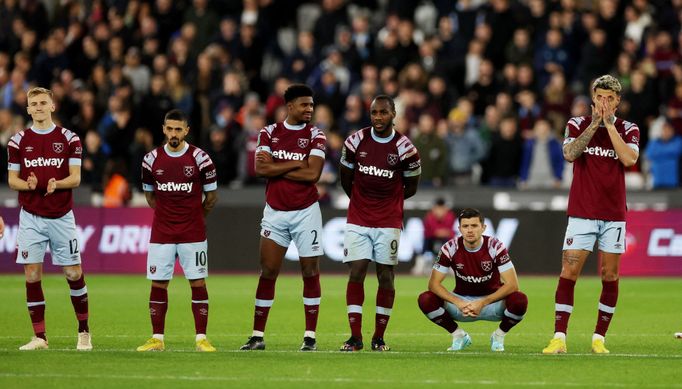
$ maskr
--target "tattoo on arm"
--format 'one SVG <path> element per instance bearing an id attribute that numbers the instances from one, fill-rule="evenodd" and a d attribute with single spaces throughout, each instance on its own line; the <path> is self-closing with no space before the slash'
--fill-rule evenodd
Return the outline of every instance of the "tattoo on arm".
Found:
<path id="1" fill-rule="evenodd" d="M 566 160 L 573 161 L 579 157 L 583 152 L 585 148 L 595 133 L 599 126 L 598 124 L 593 122 L 588 128 L 573 141 L 565 146 L 563 149 L 563 153 Z"/>

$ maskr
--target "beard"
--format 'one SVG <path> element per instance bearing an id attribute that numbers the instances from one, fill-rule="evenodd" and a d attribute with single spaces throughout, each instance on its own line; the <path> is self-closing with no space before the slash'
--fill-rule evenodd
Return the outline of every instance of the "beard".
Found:
<path id="1" fill-rule="evenodd" d="M 168 143 L 171 147 L 175 148 L 179 146 L 180 142 L 181 141 L 177 138 L 172 138 L 170 139 L 169 139 Z"/>

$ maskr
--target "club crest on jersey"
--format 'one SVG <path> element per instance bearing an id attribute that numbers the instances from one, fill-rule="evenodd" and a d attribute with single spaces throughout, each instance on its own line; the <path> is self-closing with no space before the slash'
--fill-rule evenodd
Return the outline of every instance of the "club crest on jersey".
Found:
<path id="1" fill-rule="evenodd" d="M 397 154 L 388 154 L 387 159 L 387 163 L 388 161 L 389 165 L 395 165 L 398 163 L 399 157 Z"/>
<path id="2" fill-rule="evenodd" d="M 572 236 L 571 238 L 566 238 L 566 243 L 568 246 L 572 245 L 573 241 L 573 240 Z"/>
<path id="3" fill-rule="evenodd" d="M 301 148 L 305 148 L 307 147 L 309 143 L 309 139 L 303 138 L 298 138 L 298 142 L 297 143 L 300 149 Z"/>
<path id="4" fill-rule="evenodd" d="M 156 267 L 157 266 L 154 265 L 150 266 L 149 270 L 151 274 L 155 274 L 156 272 Z"/>
<path id="5" fill-rule="evenodd" d="M 194 173 L 194 166 L 184 166 L 184 173 L 186 177 L 191 177 Z"/>
<path id="6" fill-rule="evenodd" d="M 53 151 L 57 153 L 62 153 L 64 149 L 64 144 L 62 143 L 53 143 Z"/>
<path id="7" fill-rule="evenodd" d="M 481 268 L 485 271 L 487 272 L 492 270 L 492 261 L 482 261 L 481 264 Z"/>

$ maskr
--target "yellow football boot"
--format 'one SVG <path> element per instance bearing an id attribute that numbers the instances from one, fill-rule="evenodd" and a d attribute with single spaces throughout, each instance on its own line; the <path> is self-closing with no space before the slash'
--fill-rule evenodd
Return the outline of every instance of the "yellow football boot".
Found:
<path id="1" fill-rule="evenodd" d="M 200 340 L 196 341 L 196 351 L 203 352 L 216 352 L 216 348 L 211 345 L 209 341 L 205 338 Z"/>
<path id="2" fill-rule="evenodd" d="M 150 351 L 163 351 L 165 350 L 165 346 L 163 341 L 155 338 L 151 338 L 146 341 L 146 343 L 141 346 L 137 347 L 137 351 L 143 352 Z"/>
<path id="3" fill-rule="evenodd" d="M 565 340 L 560 338 L 553 338 L 550 342 L 548 346 L 542 350 L 542 354 L 562 354 L 567 352 L 567 349 Z"/>

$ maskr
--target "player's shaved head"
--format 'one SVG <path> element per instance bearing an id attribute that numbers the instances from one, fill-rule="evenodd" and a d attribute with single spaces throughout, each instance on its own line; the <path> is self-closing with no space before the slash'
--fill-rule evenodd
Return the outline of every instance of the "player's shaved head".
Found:
<path id="1" fill-rule="evenodd" d="M 188 119 L 186 114 L 182 111 L 178 109 L 173 109 L 166 114 L 164 118 L 164 122 L 171 120 L 180 121 L 186 123 L 188 123 Z"/>
<path id="2" fill-rule="evenodd" d="M 373 102 L 382 101 L 386 101 L 389 105 L 391 108 L 392 112 L 396 112 L 394 100 L 389 96 L 384 94 L 381 95 L 378 95 L 374 98 Z"/>
<path id="3" fill-rule="evenodd" d="M 461 219 L 478 218 L 482 224 L 483 222 L 484 224 L 484 220 L 483 216 L 479 210 L 472 208 L 466 208 L 462 210 L 461 210 L 459 214 L 458 215 L 458 221 L 460 222 L 463 220 Z"/>
<path id="4" fill-rule="evenodd" d="M 312 97 L 313 93 L 312 89 L 308 86 L 304 84 L 293 84 L 287 88 L 284 94 L 284 98 L 286 103 L 293 102 L 296 98 L 303 97 Z"/>

